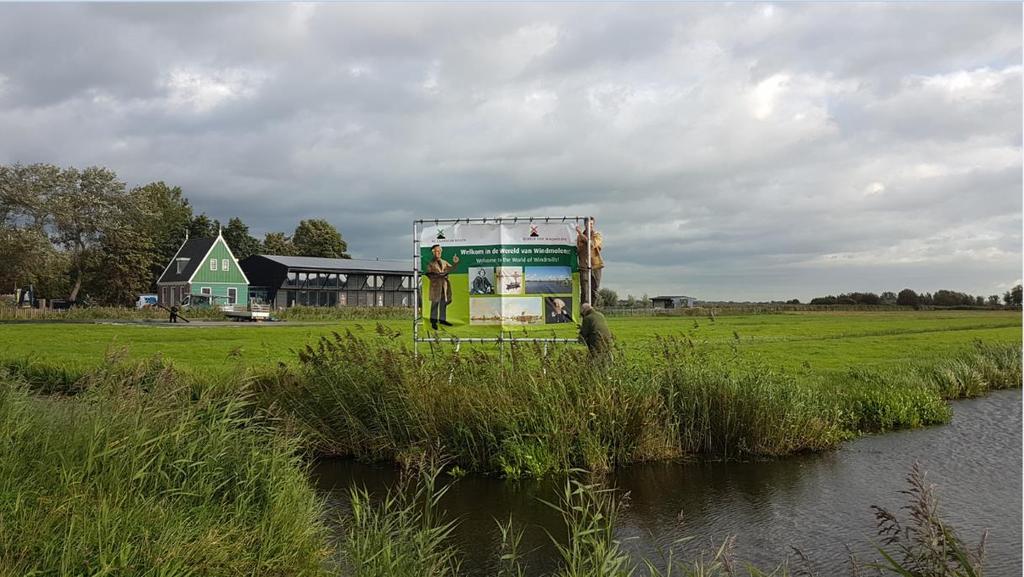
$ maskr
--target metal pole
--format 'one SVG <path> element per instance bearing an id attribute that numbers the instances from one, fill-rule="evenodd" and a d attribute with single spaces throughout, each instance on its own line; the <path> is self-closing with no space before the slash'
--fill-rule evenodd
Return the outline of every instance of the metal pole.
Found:
<path id="1" fill-rule="evenodd" d="M 455 369 L 455 365 L 453 362 L 449 375 L 448 384 L 451 385 Z M 454 353 L 456 358 L 460 350 L 461 342 L 456 340 Z"/>
<path id="2" fill-rule="evenodd" d="M 547 362 L 548 346 L 548 341 L 544 341 L 543 345 L 542 368 L 542 375 L 546 375 Z"/>
<path id="3" fill-rule="evenodd" d="M 587 273 L 588 277 L 586 301 L 589 304 L 593 305 L 591 299 L 593 278 L 592 271 L 592 261 L 591 259 L 592 249 L 591 245 L 593 233 L 590 223 L 592 218 L 588 216 L 585 222 L 585 229 L 587 232 L 587 254 L 586 258 L 587 262 Z"/>
<path id="4" fill-rule="evenodd" d="M 418 344 L 419 340 L 418 335 L 420 291 L 419 258 L 419 226 L 418 221 L 413 221 L 413 247 L 414 251 L 413 258 L 413 274 L 412 281 L 414 284 L 414 306 L 413 325 L 414 347 L 414 358 L 418 356 Z"/>

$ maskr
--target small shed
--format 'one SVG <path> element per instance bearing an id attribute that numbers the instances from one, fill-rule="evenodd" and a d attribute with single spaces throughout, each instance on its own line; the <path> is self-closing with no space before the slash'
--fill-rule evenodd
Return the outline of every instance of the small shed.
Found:
<path id="1" fill-rule="evenodd" d="M 691 308 L 698 305 L 698 300 L 693 297 L 682 295 L 674 296 L 659 296 L 651 298 L 651 303 L 654 308 L 662 308 L 666 309 L 681 308 Z"/>
<path id="2" fill-rule="evenodd" d="M 222 236 L 218 233 L 216 238 L 198 238 L 186 239 L 157 281 L 157 288 L 159 303 L 164 306 L 180 305 L 188 295 L 207 296 L 212 304 L 223 305 L 248 304 L 249 300 L 248 279 Z"/>

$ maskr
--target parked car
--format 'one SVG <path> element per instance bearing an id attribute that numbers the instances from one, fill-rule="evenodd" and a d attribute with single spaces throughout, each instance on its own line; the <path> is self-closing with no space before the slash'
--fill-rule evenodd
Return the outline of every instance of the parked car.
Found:
<path id="1" fill-rule="evenodd" d="M 139 296 L 136 305 L 136 309 L 142 309 L 156 307 L 158 304 L 158 295 L 154 294 L 144 294 Z"/>

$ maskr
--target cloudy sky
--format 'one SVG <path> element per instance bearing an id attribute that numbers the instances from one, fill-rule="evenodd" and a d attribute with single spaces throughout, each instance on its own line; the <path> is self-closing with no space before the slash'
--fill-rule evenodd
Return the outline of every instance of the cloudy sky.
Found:
<path id="1" fill-rule="evenodd" d="M 607 243 L 605 284 L 622 294 L 686 294 L 708 299 L 784 299 L 848 291 L 951 288 L 977 294 L 1001 293 L 1021 278 L 1022 184 L 1022 4 L 554 4 L 321 4 L 0 4 L 0 162 L 109 166 L 131 186 L 158 180 L 181 186 L 196 208 L 224 221 L 238 215 L 257 233 L 292 230 L 300 218 L 327 218 L 341 230 L 356 257 L 404 258 L 411 252 L 411 221 L 418 217 L 595 214 Z"/>

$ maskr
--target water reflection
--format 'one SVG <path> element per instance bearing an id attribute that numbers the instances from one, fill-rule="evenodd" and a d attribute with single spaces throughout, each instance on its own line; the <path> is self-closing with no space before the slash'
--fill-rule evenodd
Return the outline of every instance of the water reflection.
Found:
<path id="1" fill-rule="evenodd" d="M 736 535 L 736 556 L 766 568 L 784 561 L 794 547 L 806 553 L 818 575 L 847 575 L 849 549 L 863 559 L 873 559 L 874 518 L 869 505 L 878 504 L 895 511 L 904 504 L 898 493 L 906 487 L 904 479 L 916 460 L 928 471 L 928 480 L 936 484 L 944 519 L 956 527 L 971 544 L 988 528 L 986 574 L 992 577 L 1021 575 L 1021 391 L 996 392 L 984 398 L 955 403 L 951 425 L 858 439 L 832 454 L 798 456 L 777 461 L 741 463 L 662 463 L 633 466 L 618 472 L 610 481 L 630 495 L 629 505 L 619 522 L 619 534 L 630 552 L 656 560 L 662 550 L 684 538 L 693 538 L 677 547 L 689 556 L 721 543 L 727 536 Z M 523 544 L 531 574 L 549 572 L 555 568 L 554 551 L 543 529 L 560 536 L 564 530 L 559 515 L 538 500 L 555 498 L 560 480 L 518 482 L 466 477 L 453 485 L 443 506 L 461 521 L 456 536 L 465 556 L 464 570 L 468 576 L 493 574 L 499 537 L 494 520 L 512 517 L 527 529 Z M 319 487 L 329 493 L 333 507 L 346 508 L 344 488 L 353 482 L 379 489 L 395 482 L 394 469 L 336 460 L 318 465 L 314 474 Z"/>

